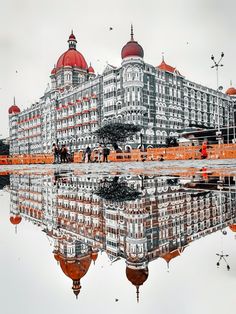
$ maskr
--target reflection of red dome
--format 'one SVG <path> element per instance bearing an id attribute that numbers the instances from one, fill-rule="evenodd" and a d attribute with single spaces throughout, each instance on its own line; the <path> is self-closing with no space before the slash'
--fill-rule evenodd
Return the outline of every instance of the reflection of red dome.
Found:
<path id="1" fill-rule="evenodd" d="M 96 261 L 98 256 L 98 252 L 92 252 L 91 254 L 91 258 L 95 264 L 95 260 Z"/>
<path id="2" fill-rule="evenodd" d="M 143 58 L 144 54 L 143 48 L 139 45 L 137 41 L 134 41 L 133 34 L 133 28 L 131 25 L 131 40 L 128 42 L 126 44 L 122 49 L 121 54 L 122 59 L 123 59 L 130 56 L 137 56 Z"/>
<path id="3" fill-rule="evenodd" d="M 231 87 L 227 89 L 226 94 L 232 96 L 232 95 L 236 95 L 236 89 L 233 87 Z"/>
<path id="4" fill-rule="evenodd" d="M 16 114 L 20 113 L 20 108 L 18 106 L 14 105 L 13 105 L 9 108 L 8 113 L 11 114 Z"/>
<path id="5" fill-rule="evenodd" d="M 10 221 L 13 225 L 17 225 L 21 222 L 22 218 L 21 216 L 17 215 L 16 216 L 12 216 L 10 217 Z"/>
<path id="6" fill-rule="evenodd" d="M 234 232 L 236 232 L 236 224 L 233 224 L 229 226 L 230 230 Z"/>
<path id="7" fill-rule="evenodd" d="M 65 275 L 72 279 L 73 280 L 73 284 L 72 288 L 74 293 L 77 297 L 80 292 L 81 287 L 80 283 L 80 279 L 86 274 L 89 268 L 91 263 L 91 259 L 90 256 L 86 256 L 81 258 L 77 258 L 70 260 L 71 259 L 66 259 L 62 256 L 60 254 L 56 253 L 57 254 L 54 254 L 55 259 L 60 262 L 60 266 Z"/>
<path id="8" fill-rule="evenodd" d="M 148 277 L 148 268 L 142 269 L 134 269 L 127 267 L 126 270 L 126 274 L 127 278 L 133 285 L 138 286 L 142 285 L 147 279 Z"/>
<path id="9" fill-rule="evenodd" d="M 139 302 L 139 287 L 147 280 L 148 276 L 148 269 L 147 267 L 143 269 L 135 269 L 128 267 L 126 267 L 126 276 L 129 281 L 135 286 L 136 286 L 137 302 Z"/>
<path id="10" fill-rule="evenodd" d="M 60 256 L 57 252 L 56 254 L 55 252 L 54 257 L 56 261 L 60 261 Z"/>
<path id="11" fill-rule="evenodd" d="M 175 250 L 173 251 L 168 253 L 161 257 L 164 259 L 166 259 L 164 260 L 168 263 L 174 258 L 180 255 L 180 254 L 179 250 Z"/>
<path id="12" fill-rule="evenodd" d="M 87 64 L 83 56 L 80 52 L 76 50 L 76 39 L 73 33 L 72 33 L 69 38 L 68 43 L 69 41 L 69 49 L 64 53 L 60 56 L 57 62 L 56 69 L 59 69 L 66 66 L 76 67 L 80 68 L 84 70 L 87 70 L 88 68 Z"/>

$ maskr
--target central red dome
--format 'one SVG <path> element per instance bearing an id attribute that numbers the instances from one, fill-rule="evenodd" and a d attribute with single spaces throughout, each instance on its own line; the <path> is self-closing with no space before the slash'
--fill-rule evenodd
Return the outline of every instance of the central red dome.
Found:
<path id="1" fill-rule="evenodd" d="M 133 28 L 131 24 L 131 40 L 122 48 L 121 55 L 122 59 L 123 59 L 130 56 L 137 56 L 143 58 L 144 54 L 143 48 L 139 45 L 137 41 L 134 41 L 133 34 Z"/>
<path id="2" fill-rule="evenodd" d="M 68 42 L 69 44 L 69 49 L 64 53 L 60 56 L 57 62 L 56 67 L 57 70 L 66 66 L 77 67 L 87 71 L 88 67 L 88 66 L 83 56 L 80 52 L 76 50 L 76 44 L 77 42 L 75 37 L 73 33 L 70 34 Z"/>

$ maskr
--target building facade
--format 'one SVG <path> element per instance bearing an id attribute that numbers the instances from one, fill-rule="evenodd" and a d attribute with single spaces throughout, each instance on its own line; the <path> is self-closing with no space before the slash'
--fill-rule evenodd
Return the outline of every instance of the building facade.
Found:
<path id="1" fill-rule="evenodd" d="M 118 68 L 108 64 L 101 75 L 96 75 L 93 67 L 88 65 L 84 57 L 76 48 L 77 41 L 72 31 L 68 41 L 68 50 L 60 56 L 50 75 L 51 83 L 39 101 L 27 109 L 21 111 L 15 103 L 9 109 L 10 151 L 11 155 L 18 154 L 46 153 L 51 152 L 53 143 L 66 144 L 73 151 L 77 151 L 89 145 L 93 148 L 97 147 L 98 141 L 93 133 L 97 129 L 104 124 L 116 122 L 139 124 L 142 128 L 140 133 L 129 139 L 126 144 L 133 148 L 140 147 L 141 142 L 147 147 L 155 147 L 165 142 L 167 136 L 178 136 L 178 131 L 189 126 L 221 127 L 234 124 L 233 118 L 236 90 L 231 87 L 224 93 L 187 80 L 177 69 L 167 64 L 164 59 L 159 66 L 150 65 L 144 61 L 144 49 L 134 40 L 133 29 L 131 26 L 131 38 L 121 50 L 122 63 Z"/>

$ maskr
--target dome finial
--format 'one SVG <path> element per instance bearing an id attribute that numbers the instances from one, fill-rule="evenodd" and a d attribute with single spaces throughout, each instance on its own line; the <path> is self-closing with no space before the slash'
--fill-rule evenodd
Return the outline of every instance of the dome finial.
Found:
<path id="1" fill-rule="evenodd" d="M 139 286 L 136 286 L 136 291 L 137 299 L 137 303 L 139 303 Z"/>
<path id="2" fill-rule="evenodd" d="M 134 37 L 133 28 L 133 24 L 131 24 L 131 41 L 134 41 Z"/>
<path id="3" fill-rule="evenodd" d="M 13 101 L 13 105 L 17 104 L 16 103 L 15 100 L 15 96 L 14 95 Z"/>
<path id="4" fill-rule="evenodd" d="M 232 86 L 232 80 L 230 80 L 230 86 Z"/>
<path id="5" fill-rule="evenodd" d="M 162 52 L 162 62 L 166 62 L 164 60 L 164 52 Z"/>

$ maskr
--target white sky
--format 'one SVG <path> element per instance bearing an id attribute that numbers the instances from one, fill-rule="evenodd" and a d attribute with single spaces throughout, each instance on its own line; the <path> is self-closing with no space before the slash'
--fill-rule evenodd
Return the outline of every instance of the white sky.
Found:
<path id="1" fill-rule="evenodd" d="M 216 75 L 210 67 L 212 65 L 210 57 L 212 53 L 216 56 L 220 56 L 221 51 L 225 52 L 224 66 L 220 71 L 220 84 L 227 90 L 231 79 L 236 85 L 235 71 L 236 67 L 235 62 L 236 49 L 235 40 L 235 16 L 236 2 L 232 0 L 146 0 L 106 0 L 94 1 L 68 0 L 64 1 L 52 0 L 0 0 L 0 114 L 1 118 L 0 133 L 4 137 L 8 135 L 8 115 L 7 111 L 15 95 L 17 104 L 21 108 L 25 108 L 42 96 L 49 79 L 50 72 L 60 55 L 67 50 L 67 40 L 72 28 L 78 40 L 77 48 L 84 56 L 88 64 L 90 60 L 96 71 L 101 73 L 107 61 L 119 67 L 121 61 L 120 52 L 123 46 L 130 39 L 130 22 L 134 24 L 135 39 L 143 46 L 145 61 L 155 65 L 161 64 L 161 51 L 165 51 L 165 59 L 167 63 L 178 68 L 181 73 L 191 80 L 214 88 L 216 84 Z M 109 31 L 111 25 L 113 30 Z"/>

